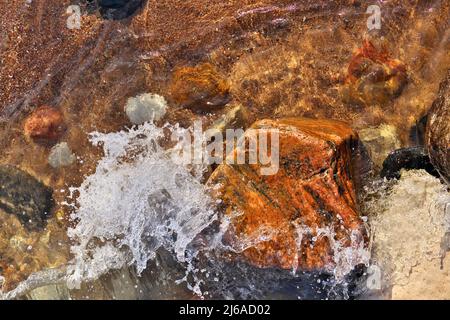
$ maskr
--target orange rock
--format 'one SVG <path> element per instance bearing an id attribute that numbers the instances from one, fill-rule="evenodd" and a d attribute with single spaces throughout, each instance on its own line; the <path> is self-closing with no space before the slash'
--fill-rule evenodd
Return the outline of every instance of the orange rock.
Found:
<path id="1" fill-rule="evenodd" d="M 366 105 L 383 104 L 401 94 L 402 91 L 407 82 L 407 78 L 406 67 L 401 61 L 390 58 L 388 51 L 385 48 L 381 49 L 376 48 L 369 40 L 365 40 L 363 45 L 354 55 L 348 67 L 346 80 L 345 81 L 346 85 L 343 91 L 344 95 L 344 99 L 346 102 Z"/>
<path id="2" fill-rule="evenodd" d="M 170 95 L 173 101 L 180 106 L 191 109 L 197 112 L 207 112 L 211 111 L 215 108 L 223 106 L 229 102 L 229 84 L 216 70 L 210 63 L 204 63 L 194 67 L 184 67 L 176 69 L 169 89 Z"/>
<path id="3" fill-rule="evenodd" d="M 64 119 L 62 113 L 58 110 L 52 107 L 44 105 L 40 107 L 31 114 L 26 120 L 24 126 L 25 135 L 37 141 L 50 142 L 58 140 L 61 137 L 65 130 Z"/>
<path id="4" fill-rule="evenodd" d="M 357 211 L 356 198 L 351 177 L 351 152 L 358 137 L 346 124 L 337 121 L 294 118 L 278 120 L 265 120 L 256 122 L 251 128 L 256 129 L 271 127 L 279 130 L 280 170 L 273 176 L 264 176 L 259 174 L 260 165 L 220 165 L 207 182 L 212 188 L 214 197 L 222 200 L 220 209 L 226 217 L 230 218 L 230 227 L 225 236 L 226 241 L 241 258 L 259 267 L 279 267 L 287 269 L 296 268 L 303 270 L 329 269 L 333 267 L 338 254 L 335 250 L 338 246 L 341 250 L 357 245 L 364 246 L 366 232 L 362 221 Z"/>

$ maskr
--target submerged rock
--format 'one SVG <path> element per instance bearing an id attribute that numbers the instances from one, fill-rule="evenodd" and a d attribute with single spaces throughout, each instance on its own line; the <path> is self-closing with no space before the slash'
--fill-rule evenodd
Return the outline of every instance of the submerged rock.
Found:
<path id="1" fill-rule="evenodd" d="M 214 66 L 208 63 L 204 63 L 193 67 L 186 66 L 175 70 L 169 90 L 172 98 L 175 103 L 182 107 L 190 109 L 196 112 L 208 112 L 225 105 L 229 102 L 230 98 L 229 91 L 229 85 L 226 79 L 218 73 Z"/>
<path id="2" fill-rule="evenodd" d="M 24 226 L 29 230 L 44 229 L 46 222 L 50 215 L 53 205 L 52 190 L 40 182 L 30 175 L 22 171 L 11 166 L 0 166 L 0 210 L 17 217 Z"/>
<path id="3" fill-rule="evenodd" d="M 212 124 L 210 129 L 216 130 L 220 132 L 224 132 L 228 129 L 233 129 L 246 128 L 248 120 L 248 112 L 246 108 L 242 105 L 239 104 L 234 106 L 229 106 L 223 115 L 216 121 Z"/>
<path id="4" fill-rule="evenodd" d="M 96 7 L 99 9 L 100 13 L 104 19 L 118 20 L 127 18 L 133 15 L 145 2 L 145 0 L 86 0 L 89 6 L 90 11 L 93 11 Z"/>
<path id="5" fill-rule="evenodd" d="M 411 147 L 397 150 L 389 154 L 383 163 L 383 167 L 381 173 L 380 172 L 381 177 L 389 179 L 396 179 L 400 178 L 400 173 L 402 169 L 412 170 L 413 169 L 423 169 L 432 175 L 439 176 L 432 164 L 428 155 L 426 151 L 423 147 Z"/>
<path id="6" fill-rule="evenodd" d="M 165 115 L 167 108 L 167 103 L 164 97 L 154 94 L 146 93 L 133 98 L 129 98 L 125 107 L 125 111 L 128 117 L 133 124 L 139 125 L 148 122 L 158 121 Z"/>
<path id="7" fill-rule="evenodd" d="M 383 124 L 375 128 L 369 128 L 361 130 L 358 133 L 361 140 L 368 151 L 370 157 L 377 169 L 382 168 L 383 163 L 389 153 L 395 150 L 400 148 L 401 144 L 396 131 L 396 128 L 391 125 Z"/>
<path id="8" fill-rule="evenodd" d="M 57 140 L 61 137 L 65 130 L 64 119 L 62 113 L 58 109 L 48 106 L 41 106 L 32 113 L 25 121 L 24 127 L 25 135 L 30 138 L 38 142 L 53 142 Z"/>
<path id="9" fill-rule="evenodd" d="M 446 80 L 441 85 L 437 100 L 434 103 L 428 117 L 427 136 L 426 136 L 428 151 L 432 162 L 444 179 L 450 184 L 450 71 L 449 69 Z"/>
<path id="10" fill-rule="evenodd" d="M 49 155 L 49 159 L 48 160 L 49 164 L 54 168 L 58 168 L 71 165 L 75 162 L 76 158 L 72 151 L 66 142 L 62 142 L 53 147 Z"/>
<path id="11" fill-rule="evenodd" d="M 369 40 L 365 40 L 363 45 L 352 58 L 348 68 L 347 74 L 346 85 L 343 89 L 343 99 L 346 103 L 361 105 L 382 105 L 394 98 L 400 95 L 408 80 L 405 65 L 398 60 L 390 58 L 388 52 L 375 47 Z"/>
<path id="12" fill-rule="evenodd" d="M 315 270 L 317 269 L 330 271 L 338 265 L 335 272 L 342 275 L 348 272 L 356 265 L 364 261 L 364 249 L 365 229 L 356 207 L 356 200 L 351 171 L 351 152 L 357 141 L 357 135 L 346 125 L 339 121 L 293 118 L 275 121 L 265 120 L 254 123 L 251 129 L 266 130 L 267 128 L 279 130 L 279 171 L 273 175 L 260 175 L 261 164 L 228 165 L 224 164 L 220 165 L 210 178 L 208 184 L 214 187 L 214 196 L 221 200 L 220 208 L 229 220 L 231 226 L 225 237 L 227 244 L 231 246 L 236 254 L 257 267 L 277 267 L 285 269 Z M 246 155 L 250 151 L 246 148 Z"/>

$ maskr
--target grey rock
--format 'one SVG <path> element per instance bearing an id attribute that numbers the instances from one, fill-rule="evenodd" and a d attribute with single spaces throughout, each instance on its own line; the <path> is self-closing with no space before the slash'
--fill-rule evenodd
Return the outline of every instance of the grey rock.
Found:
<path id="1" fill-rule="evenodd" d="M 381 169 L 383 162 L 391 152 L 401 147 L 401 143 L 398 137 L 395 127 L 391 125 L 383 124 L 379 126 L 374 128 L 367 128 L 362 130 L 358 132 L 359 136 L 370 156 L 370 157 L 374 164 L 376 169 Z"/>
<path id="2" fill-rule="evenodd" d="M 409 148 L 404 148 L 396 150 L 389 154 L 383 163 L 383 167 L 380 173 L 381 177 L 389 179 L 399 179 L 401 175 L 401 169 L 410 170 L 417 170 L 422 169 L 426 171 L 431 175 L 438 177 L 440 176 L 436 171 L 432 164 L 428 155 L 424 148 L 420 147 L 411 147 Z"/>
<path id="3" fill-rule="evenodd" d="M 110 20 L 119 20 L 127 18 L 131 16 L 142 6 L 145 1 L 143 0 L 97 0 L 98 4 L 100 8 L 100 12 L 103 18 Z"/>
<path id="4" fill-rule="evenodd" d="M 87 9 L 87 13 L 92 14 L 98 11 L 103 19 L 110 20 L 120 20 L 125 19 L 133 15 L 142 7 L 146 0 L 80 0 L 80 3 Z"/>
<path id="5" fill-rule="evenodd" d="M 54 146 L 51 151 L 49 155 L 48 161 L 50 165 L 54 168 L 58 168 L 66 166 L 68 166 L 74 163 L 76 159 L 75 155 L 74 155 L 66 142 L 62 142 Z"/>
<path id="6" fill-rule="evenodd" d="M 52 190 L 36 179 L 27 173 L 11 166 L 0 166 L 0 210 L 16 216 L 26 229 L 32 231 L 45 228 L 46 221 L 49 217 L 53 206 Z"/>

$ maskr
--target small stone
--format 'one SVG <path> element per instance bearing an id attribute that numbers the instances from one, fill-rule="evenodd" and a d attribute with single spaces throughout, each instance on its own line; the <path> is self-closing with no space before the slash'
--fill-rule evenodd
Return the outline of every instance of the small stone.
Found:
<path id="1" fill-rule="evenodd" d="M 176 104 L 182 107 L 190 109 L 197 112 L 210 112 L 217 108 L 221 107 L 227 104 L 230 100 L 229 89 L 229 83 L 210 63 L 205 63 L 192 67 L 182 67 L 175 70 L 169 90 L 171 97 Z"/>
<path id="2" fill-rule="evenodd" d="M 158 121 L 165 115 L 167 108 L 167 103 L 164 97 L 160 96 L 156 94 L 146 93 L 133 98 L 129 98 L 125 107 L 125 111 L 130 121 L 134 124 L 139 125 L 148 122 Z"/>
<path id="3" fill-rule="evenodd" d="M 1 32 L 0 35 L 0 51 L 8 49 L 8 48 L 10 44 L 10 40 L 7 33 Z"/>
<path id="4" fill-rule="evenodd" d="M 370 157 L 374 164 L 377 169 L 381 169 L 384 161 L 391 152 L 400 148 L 401 147 L 401 143 L 398 137 L 395 127 L 391 125 L 383 124 L 379 126 L 374 128 L 367 128 L 359 131 L 358 133 L 361 140 L 369 153 Z"/>
<path id="5" fill-rule="evenodd" d="M 9 214 L 15 215 L 22 224 L 29 230 L 36 230 L 43 229 L 46 221 L 50 216 L 53 205 L 52 190 L 30 175 L 18 169 L 11 166 L 0 166 L 0 209 Z"/>
<path id="6" fill-rule="evenodd" d="M 38 142 L 53 142 L 57 140 L 61 137 L 65 130 L 64 119 L 62 113 L 58 109 L 48 106 L 44 105 L 35 110 L 25 121 L 24 127 L 25 135 L 30 138 Z"/>
<path id="7" fill-rule="evenodd" d="M 58 144 L 51 149 L 50 154 L 48 160 L 49 164 L 54 168 L 58 168 L 66 166 L 68 166 L 74 163 L 76 159 L 75 155 L 74 155 L 66 142 L 63 142 Z"/>
<path id="8" fill-rule="evenodd" d="M 348 68 L 345 84 L 341 91 L 344 102 L 352 104 L 367 106 L 374 105 L 382 105 L 400 95 L 408 81 L 405 65 L 401 61 L 390 58 L 388 52 L 375 47 L 369 40 L 365 40 L 363 45 L 352 58 Z"/>
<path id="9" fill-rule="evenodd" d="M 438 97 L 435 101 L 428 116 L 428 121 L 426 138 L 427 146 L 431 161 L 448 184 L 450 181 L 450 69 L 447 74 L 446 79 L 441 85 Z"/>

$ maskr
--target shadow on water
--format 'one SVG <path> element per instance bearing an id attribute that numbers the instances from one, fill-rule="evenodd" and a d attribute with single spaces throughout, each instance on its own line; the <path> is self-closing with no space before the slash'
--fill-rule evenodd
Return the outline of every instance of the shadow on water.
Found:
<path id="1" fill-rule="evenodd" d="M 72 298 L 78 299 L 92 298 L 106 292 L 109 299 L 140 299 L 144 300 L 187 299 L 191 300 L 204 299 L 244 299 L 248 300 L 265 299 L 271 300 L 280 299 L 290 300 L 305 299 L 330 299 L 334 300 L 349 299 L 357 299 L 363 292 L 362 285 L 366 280 L 364 267 L 358 267 L 341 282 L 337 282 L 332 275 L 318 272 L 293 272 L 288 270 L 272 269 L 260 269 L 241 262 L 228 262 L 218 259 L 204 257 L 187 265 L 180 264 L 172 254 L 165 250 L 159 250 L 153 260 L 149 262 L 147 269 L 139 277 L 133 268 L 110 272 L 102 277 L 95 283 L 85 284 L 79 292 L 91 296 L 81 296 L 77 294 L 77 290 L 73 291 Z M 97 284 L 101 284 L 102 288 L 100 290 Z M 202 293 L 195 295 L 194 291 Z"/>
<path id="2" fill-rule="evenodd" d="M 99 12 L 101 16 L 105 19 L 110 20 L 120 20 L 125 19 L 132 16 L 141 8 L 146 4 L 146 0 L 81 0 L 80 2 L 86 9 L 87 13 L 94 14 L 92 13 Z"/>
<path id="3" fill-rule="evenodd" d="M 356 294 L 357 284 L 361 279 L 363 272 L 363 267 L 359 268 L 350 274 L 341 282 L 337 282 L 332 274 L 316 272 L 307 272 L 275 269 L 260 269 L 241 262 L 220 264 L 221 273 L 216 279 L 205 281 L 204 289 L 208 292 L 207 297 L 211 299 L 242 299 L 299 300 L 319 300 L 330 299 L 334 300 L 349 299 L 354 299 Z"/>

